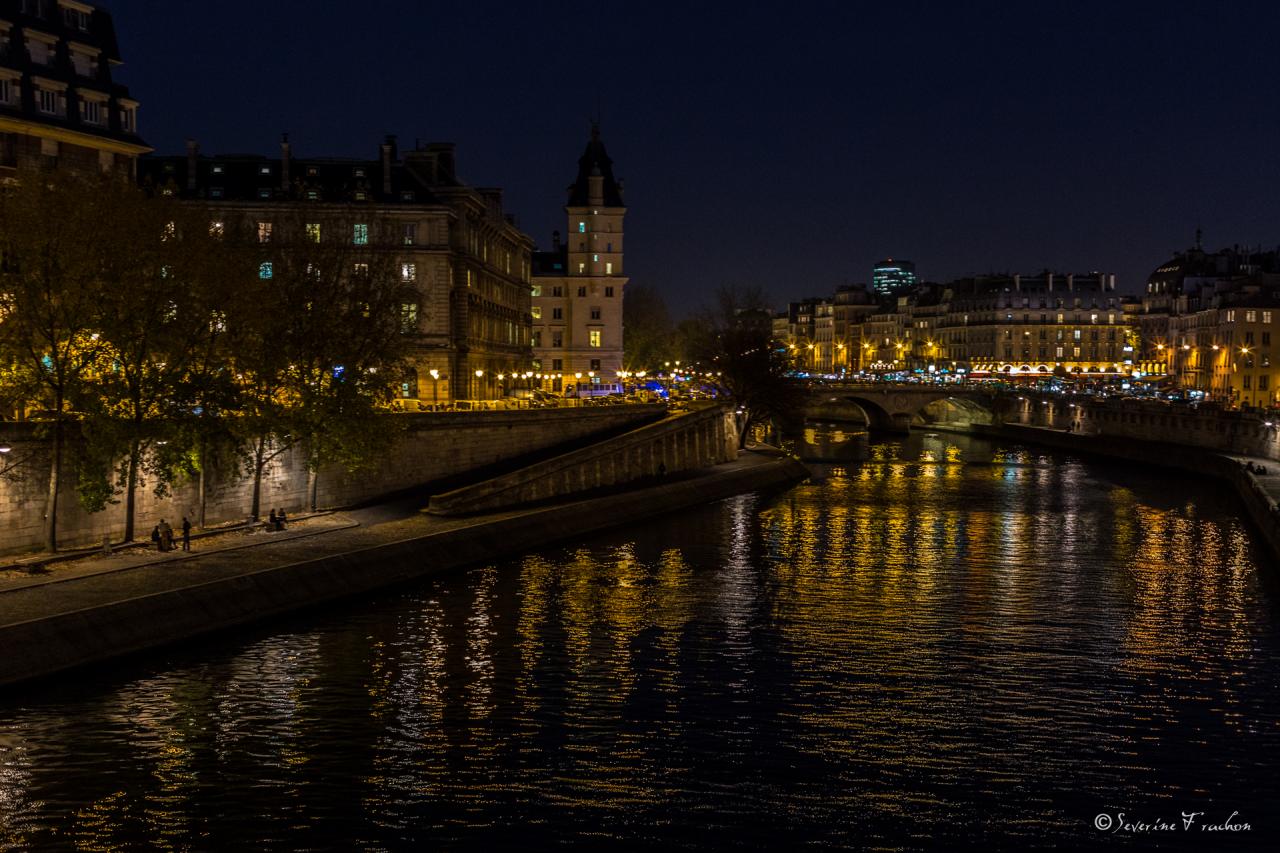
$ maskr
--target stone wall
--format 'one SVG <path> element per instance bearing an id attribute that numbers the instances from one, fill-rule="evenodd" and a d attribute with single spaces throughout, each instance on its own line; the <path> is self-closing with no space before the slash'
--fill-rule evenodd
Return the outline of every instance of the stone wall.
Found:
<path id="1" fill-rule="evenodd" d="M 505 462 L 596 435 L 609 434 L 657 419 L 666 411 L 660 406 L 604 406 L 583 408 L 395 415 L 406 420 L 407 429 L 386 461 L 376 469 L 351 473 L 340 467 L 322 469 L 318 483 L 319 506 L 347 506 Z M 0 443 L 10 448 L 0 462 L 13 468 L 0 478 L 0 553 L 13 553 L 41 547 L 48 478 L 48 443 L 35 438 L 32 423 L 0 423 Z M 86 513 L 78 503 L 73 474 L 66 475 L 59 493 L 59 547 L 98 544 L 106 536 L 118 542 L 124 527 L 124 506 L 122 501 L 98 513 Z M 287 451 L 272 461 L 263 475 L 261 514 L 278 507 L 294 514 L 307 505 L 307 472 L 302 451 Z M 198 516 L 199 496 L 196 482 L 178 486 L 170 497 L 157 497 L 149 484 L 138 489 L 135 536 L 144 537 L 161 517 L 174 523 L 184 515 L 194 521 Z M 245 520 L 250 510 L 252 481 L 234 471 L 206 482 L 207 525 Z"/>
<path id="2" fill-rule="evenodd" d="M 1194 407 L 1119 397 L 1100 399 L 1054 395 L 1021 394 L 1004 396 L 999 401 L 997 419 L 1004 423 L 1046 427 L 1086 435 L 1105 435 L 1196 447 L 1214 451 L 1280 460 L 1280 427 L 1260 415 L 1221 410 L 1205 405 Z"/>
<path id="3" fill-rule="evenodd" d="M 735 460 L 738 452 L 737 432 L 732 407 L 717 406 L 662 421 L 514 472 L 432 498 L 428 511 L 441 515 L 456 515 L 489 511 L 619 485 L 657 476 L 702 468 Z"/>
<path id="4" fill-rule="evenodd" d="M 498 559 L 526 550 L 751 491 L 787 487 L 806 478 L 808 471 L 795 459 L 780 456 L 751 466 L 729 466 L 705 475 L 592 500 L 588 511 L 566 511 L 564 506 L 553 506 L 468 525 L 432 535 L 402 539 L 392 535 L 385 544 L 348 553 L 338 553 L 178 589 L 123 599 L 114 603 L 69 611 L 57 616 L 0 626 L 0 686 L 6 685 L 264 619 L 268 617 L 394 585 L 467 564 Z"/>

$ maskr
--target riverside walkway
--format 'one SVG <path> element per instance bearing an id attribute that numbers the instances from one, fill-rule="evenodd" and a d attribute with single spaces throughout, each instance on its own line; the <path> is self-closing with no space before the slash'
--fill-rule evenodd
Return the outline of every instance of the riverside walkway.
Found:
<path id="1" fill-rule="evenodd" d="M 52 564 L 45 575 L 0 571 L 0 644 L 20 643 L 38 656 L 45 654 L 43 641 L 65 642 L 68 648 L 51 651 L 47 664 L 0 662 L 0 685 L 238 624 L 485 559 L 495 559 L 535 547 L 606 529 L 618 519 L 656 515 L 747 491 L 792 483 L 804 477 L 799 462 L 774 452 L 742 452 L 736 461 L 672 476 L 644 486 L 476 516 L 443 518 L 419 511 L 425 502 L 419 498 L 308 518 L 285 531 L 219 534 L 191 552 L 133 551 Z M 86 648 L 87 638 L 117 631 L 122 634 L 117 650 Z M 170 621 L 169 627 L 150 629 L 146 613 Z"/>

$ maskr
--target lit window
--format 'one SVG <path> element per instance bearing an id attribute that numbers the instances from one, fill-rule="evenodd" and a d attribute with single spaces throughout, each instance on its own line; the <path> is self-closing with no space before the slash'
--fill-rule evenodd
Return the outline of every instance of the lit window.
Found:
<path id="1" fill-rule="evenodd" d="M 1265 324 L 1270 324 L 1272 321 L 1272 311 L 1262 311 L 1262 322 Z"/>
<path id="2" fill-rule="evenodd" d="M 224 197 L 224 192 L 223 188 L 219 187 L 215 187 L 210 189 L 209 193 L 211 198 L 216 199 L 220 199 Z"/>
<path id="3" fill-rule="evenodd" d="M 401 306 L 401 329 L 402 333 L 409 333 L 415 331 L 417 327 L 418 307 L 417 303 L 403 303 Z"/>
<path id="4" fill-rule="evenodd" d="M 212 173 L 218 175 L 223 174 L 225 168 L 221 165 L 212 165 Z"/>
<path id="5" fill-rule="evenodd" d="M 353 244 L 358 245 L 368 245 L 368 224 L 354 224 Z"/>
<path id="6" fill-rule="evenodd" d="M 369 264 L 361 262 L 353 264 L 353 272 L 355 276 L 360 278 L 367 277 L 369 272 Z"/>
<path id="7" fill-rule="evenodd" d="M 531 315 L 533 319 L 542 319 L 543 314 L 542 311 L 542 307 L 538 306 L 533 306 L 531 309 Z"/>
<path id="8" fill-rule="evenodd" d="M 412 282 L 416 281 L 416 264 L 412 263 L 404 263 L 402 266 L 402 280 L 405 282 Z"/>
<path id="9" fill-rule="evenodd" d="M 259 171 L 260 175 L 269 176 L 271 173 L 271 168 L 268 164 L 260 167 Z"/>
<path id="10" fill-rule="evenodd" d="M 311 200 L 313 201 L 318 200 L 318 191 L 310 190 L 306 192 L 307 200 Z"/>
<path id="11" fill-rule="evenodd" d="M 313 242 L 319 243 L 321 239 L 321 227 L 319 223 L 307 223 L 305 226 L 306 235 L 309 240 Z"/>
<path id="12" fill-rule="evenodd" d="M 586 229 L 585 228 L 585 222 L 580 221 L 578 224 L 578 229 L 579 233 L 585 233 Z"/>
<path id="13" fill-rule="evenodd" d="M 540 297 L 542 294 L 542 289 L 541 285 L 532 285 L 531 290 L 531 296 L 536 297 Z"/>
<path id="14" fill-rule="evenodd" d="M 260 266 L 259 275 L 260 279 L 264 280 L 273 279 L 273 262 L 263 262 Z"/>
<path id="15" fill-rule="evenodd" d="M 259 243 L 267 243 L 271 241 L 272 231 L 272 223 L 268 222 L 257 222 L 257 231 Z"/>
<path id="16" fill-rule="evenodd" d="M 1246 322 L 1252 323 L 1256 322 L 1256 316 L 1257 312 L 1254 310 L 1247 310 L 1245 318 Z"/>
<path id="17" fill-rule="evenodd" d="M 355 200 L 359 201 L 363 201 L 367 199 L 367 194 L 363 191 L 357 191 L 355 194 Z"/>
<path id="18" fill-rule="evenodd" d="M 585 272 L 585 263 L 580 262 L 578 266 L 578 271 L 580 274 Z"/>
<path id="19" fill-rule="evenodd" d="M 593 263 L 598 263 L 599 261 L 599 255 L 597 254 L 593 254 Z"/>
<path id="20" fill-rule="evenodd" d="M 594 348 L 598 348 L 601 347 L 601 330 L 591 330 L 589 333 L 589 345 Z"/>
<path id="21" fill-rule="evenodd" d="M 214 221 L 210 223 L 209 232 L 210 236 L 217 238 L 223 237 L 225 233 L 225 224 L 221 221 Z"/>
<path id="22" fill-rule="evenodd" d="M 612 267 L 613 266 L 611 262 L 606 262 L 606 274 L 611 276 L 613 272 Z"/>
<path id="23" fill-rule="evenodd" d="M 403 245 L 414 245 L 416 241 L 417 225 L 412 223 L 403 225 L 402 238 Z"/>

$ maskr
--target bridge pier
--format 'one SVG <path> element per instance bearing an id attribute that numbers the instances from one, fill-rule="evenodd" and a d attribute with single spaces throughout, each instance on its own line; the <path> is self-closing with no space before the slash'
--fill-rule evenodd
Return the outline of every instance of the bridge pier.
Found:
<path id="1" fill-rule="evenodd" d="M 887 431 L 897 434 L 909 434 L 912 420 L 912 414 L 899 412 L 890 414 L 890 419 L 891 425 Z"/>

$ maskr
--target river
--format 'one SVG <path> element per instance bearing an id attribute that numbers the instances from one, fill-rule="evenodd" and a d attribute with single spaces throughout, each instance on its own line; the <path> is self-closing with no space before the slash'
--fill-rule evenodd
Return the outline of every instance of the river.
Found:
<path id="1" fill-rule="evenodd" d="M 902 441 L 866 443 L 843 465 L 819 467 L 817 479 L 776 495 L 748 495 L 497 564 L 444 575 L 396 592 L 295 617 L 274 625 L 71 675 L 0 697 L 0 849 L 373 850 L 546 848 L 847 849 L 1265 849 L 1280 827 L 1280 639 L 1274 578 L 1232 495 L 1211 484 L 947 434 L 916 434 Z M 1141 830 L 1133 822 L 1180 820 L 1186 811 L 1200 824 L 1248 823 L 1237 831 Z"/>

